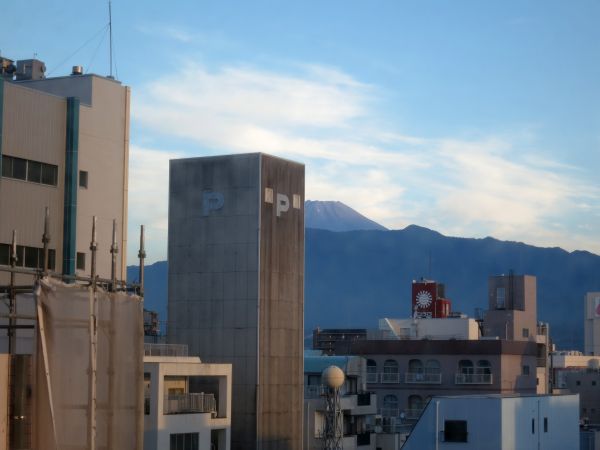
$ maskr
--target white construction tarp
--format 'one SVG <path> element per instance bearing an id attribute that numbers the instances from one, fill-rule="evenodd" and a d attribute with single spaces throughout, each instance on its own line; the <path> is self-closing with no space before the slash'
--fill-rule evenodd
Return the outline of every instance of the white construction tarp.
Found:
<path id="1" fill-rule="evenodd" d="M 35 410 L 35 448 L 41 450 L 89 450 L 92 436 L 94 383 L 90 331 L 90 305 L 95 303 L 97 314 L 97 328 L 95 397 L 96 435 L 94 448 L 112 450 L 142 450 L 143 443 L 143 303 L 140 297 L 123 293 L 114 293 L 75 284 L 67 284 L 51 279 L 43 279 L 36 287 L 35 294 L 38 307 L 38 333 L 36 383 L 37 390 Z"/>

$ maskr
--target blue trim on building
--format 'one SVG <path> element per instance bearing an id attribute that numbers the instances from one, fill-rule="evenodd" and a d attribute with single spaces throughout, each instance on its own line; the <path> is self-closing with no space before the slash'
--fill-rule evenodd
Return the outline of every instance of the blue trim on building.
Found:
<path id="1" fill-rule="evenodd" d="M 4 98 L 4 80 L 0 79 L 0 176 L 1 178 L 2 170 L 2 148 L 3 128 L 3 120 Z"/>
<path id="2" fill-rule="evenodd" d="M 65 161 L 64 210 L 63 241 L 63 256 L 62 273 L 66 275 L 74 275 L 76 268 L 76 247 L 77 203 L 78 159 L 79 118 L 80 102 L 78 98 L 74 97 L 67 97 L 66 147 Z"/>

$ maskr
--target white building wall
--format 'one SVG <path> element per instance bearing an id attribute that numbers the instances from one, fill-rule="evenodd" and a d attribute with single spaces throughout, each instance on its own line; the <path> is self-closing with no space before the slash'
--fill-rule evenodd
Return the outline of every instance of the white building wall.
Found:
<path id="1" fill-rule="evenodd" d="M 429 403 L 402 450 L 532 450 L 538 449 L 549 450 L 577 450 L 579 446 L 579 395 L 554 396 L 505 397 L 490 395 L 486 396 L 434 397 Z M 444 442 L 444 425 L 446 420 L 466 420 L 468 436 L 467 442 Z M 544 417 L 548 419 L 547 432 L 543 429 Z M 535 427 L 532 434 L 532 419 Z"/>
<path id="2" fill-rule="evenodd" d="M 584 338 L 585 344 L 584 349 L 586 355 L 591 355 L 600 356 L 600 292 L 588 292 L 585 297 L 584 320 Z"/>
<path id="3" fill-rule="evenodd" d="M 476 321 L 471 318 L 455 318 L 433 319 L 395 319 L 385 318 L 379 320 L 379 329 L 382 331 L 390 331 L 400 339 L 446 339 L 475 340 L 479 339 L 479 329 Z"/>

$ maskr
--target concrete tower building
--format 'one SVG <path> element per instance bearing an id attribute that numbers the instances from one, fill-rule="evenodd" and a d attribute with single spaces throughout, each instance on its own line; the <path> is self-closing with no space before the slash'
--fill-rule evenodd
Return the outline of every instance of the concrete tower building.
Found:
<path id="1" fill-rule="evenodd" d="M 89 273 L 92 216 L 97 216 L 99 250 L 97 264 L 99 277 L 110 278 L 111 266 L 109 248 L 111 244 L 113 219 L 117 220 L 117 242 L 119 246 L 117 278 L 126 279 L 127 198 L 129 145 L 129 113 L 130 89 L 114 79 L 90 74 L 84 75 L 75 67 L 72 75 L 45 79 L 43 62 L 36 60 L 20 61 L 16 64 L 0 56 L 0 265 L 10 265 L 10 247 L 13 229 L 17 231 L 18 267 L 43 268 L 42 237 L 45 209 L 49 207 L 50 221 L 49 265 L 51 270 L 69 275 Z M 6 282 L 7 274 L 1 274 L 0 283 Z"/>
<path id="2" fill-rule="evenodd" d="M 527 340 L 536 340 L 537 330 L 537 309 L 536 286 L 536 277 L 529 275 L 511 275 L 491 276 L 488 281 L 489 309 L 485 315 L 484 326 L 484 336 L 496 336 L 502 339 L 514 341 Z"/>
<path id="3" fill-rule="evenodd" d="M 584 350 L 586 355 L 591 355 L 600 356 L 600 292 L 588 292 L 585 297 L 584 320 L 585 337 L 584 335 L 585 346 Z"/>
<path id="4" fill-rule="evenodd" d="M 206 363 L 233 363 L 232 450 L 300 450 L 302 443 L 304 237 L 304 165 L 258 153 L 240 155 L 172 160 L 170 166 L 169 231 L 169 342 L 187 344 Z"/>

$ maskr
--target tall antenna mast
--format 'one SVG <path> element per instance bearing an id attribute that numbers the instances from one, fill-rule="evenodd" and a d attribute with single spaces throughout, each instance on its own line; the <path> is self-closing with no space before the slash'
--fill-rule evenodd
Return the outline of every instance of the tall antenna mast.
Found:
<path id="1" fill-rule="evenodd" d="M 113 65 L 112 60 L 113 56 L 112 41 L 112 17 L 111 4 L 111 0 L 108 1 L 109 15 L 109 50 L 110 68 L 109 73 L 110 71 L 110 78 L 113 78 Z"/>

